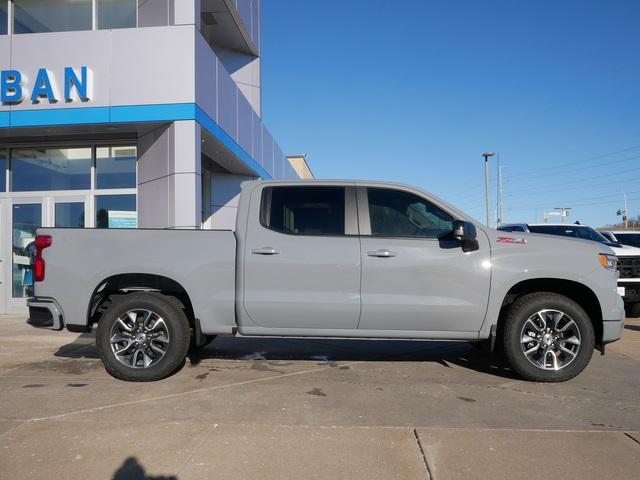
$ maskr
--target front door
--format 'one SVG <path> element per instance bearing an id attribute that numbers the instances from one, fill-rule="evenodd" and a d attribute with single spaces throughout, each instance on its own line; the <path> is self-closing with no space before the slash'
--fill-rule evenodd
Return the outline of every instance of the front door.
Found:
<path id="1" fill-rule="evenodd" d="M 360 253 L 355 204 L 355 188 L 347 186 L 268 186 L 256 189 L 252 196 L 247 233 L 243 243 L 244 254 L 244 309 L 255 326 L 268 328 L 321 330 L 356 329 L 360 312 Z M 243 328 L 252 325 L 241 324 Z"/>
<path id="2" fill-rule="evenodd" d="M 412 192 L 397 189 L 358 187 L 358 200 L 361 235 L 362 281 L 362 311 L 359 329 L 371 330 L 425 331 L 434 332 L 460 332 L 460 336 L 466 336 L 464 332 L 478 332 L 481 326 L 487 306 L 490 283 L 490 255 L 488 241 L 482 232 L 478 232 L 479 250 L 465 253 L 458 242 L 451 237 L 454 217 L 430 201 Z"/>
<path id="3" fill-rule="evenodd" d="M 32 261 L 35 250 L 34 242 L 37 228 L 43 226 L 43 209 L 41 201 L 34 199 L 23 198 L 12 200 L 10 207 L 11 221 L 11 261 L 10 286 L 10 298 L 9 313 L 24 313 L 26 298 L 33 296 L 33 285 L 34 281 Z"/>

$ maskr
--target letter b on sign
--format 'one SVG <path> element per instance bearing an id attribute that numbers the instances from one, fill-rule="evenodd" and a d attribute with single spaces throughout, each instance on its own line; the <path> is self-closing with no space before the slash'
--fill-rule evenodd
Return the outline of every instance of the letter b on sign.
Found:
<path id="1" fill-rule="evenodd" d="M 4 103 L 16 103 L 21 101 L 23 96 L 23 92 L 21 84 L 21 80 L 22 78 L 20 72 L 16 70 L 8 70 L 0 72 L 0 101 Z"/>

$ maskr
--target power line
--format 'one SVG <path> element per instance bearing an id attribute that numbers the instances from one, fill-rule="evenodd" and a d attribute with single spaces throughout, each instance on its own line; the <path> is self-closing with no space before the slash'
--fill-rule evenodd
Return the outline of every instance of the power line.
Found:
<path id="1" fill-rule="evenodd" d="M 554 166 L 556 167 L 564 167 L 577 164 L 581 164 L 592 161 L 630 151 L 640 148 L 640 144 L 635 146 L 629 147 L 624 149 L 615 151 L 584 159 L 561 163 Z M 539 173 L 539 170 L 531 170 L 529 171 L 525 171 L 511 177 L 509 177 L 513 179 L 531 175 L 532 174 Z"/>
<path id="2" fill-rule="evenodd" d="M 549 185 L 545 185 L 546 189 L 541 189 L 536 187 L 519 190 L 514 193 L 505 194 L 505 197 L 510 197 L 526 195 L 533 193 L 540 193 L 553 192 L 557 188 L 571 189 L 577 187 L 565 187 L 569 182 L 564 182 L 562 183 Z M 634 172 L 640 171 L 640 167 L 629 169 L 602 175 L 598 175 L 598 178 L 609 177 Z M 624 179 L 619 179 L 613 182 L 584 185 L 578 185 L 577 188 L 584 188 L 604 185 L 608 185 L 614 183 L 626 182 L 636 180 L 635 179 Z M 569 184 L 583 183 L 582 182 L 593 180 L 593 178 L 587 178 L 574 181 Z"/>
<path id="3" fill-rule="evenodd" d="M 533 174 L 525 178 L 517 178 L 513 180 L 514 177 L 505 176 L 507 177 L 503 178 L 511 183 L 515 183 L 537 178 L 548 176 L 554 176 L 581 171 L 590 170 L 600 167 L 623 163 L 632 160 L 640 159 L 640 155 L 636 156 L 630 157 L 624 159 L 620 159 L 609 162 L 605 162 L 598 164 L 577 168 L 556 170 L 555 168 L 546 172 L 541 172 L 537 174 Z"/>

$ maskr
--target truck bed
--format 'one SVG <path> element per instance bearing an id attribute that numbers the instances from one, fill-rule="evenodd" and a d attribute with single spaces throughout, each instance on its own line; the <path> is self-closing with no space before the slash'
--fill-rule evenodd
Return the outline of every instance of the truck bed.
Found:
<path id="1" fill-rule="evenodd" d="M 54 297 L 59 304 L 66 325 L 86 325 L 89 306 L 87 302 L 105 281 L 115 275 L 138 274 L 155 275 L 176 281 L 187 292 L 196 318 L 200 319 L 202 331 L 209 334 L 231 333 L 235 325 L 235 280 L 236 240 L 233 231 L 209 230 L 112 229 L 108 230 L 86 229 L 40 228 L 38 234 L 52 236 L 52 245 L 42 252 L 46 267 L 45 280 L 35 284 L 35 297 Z"/>

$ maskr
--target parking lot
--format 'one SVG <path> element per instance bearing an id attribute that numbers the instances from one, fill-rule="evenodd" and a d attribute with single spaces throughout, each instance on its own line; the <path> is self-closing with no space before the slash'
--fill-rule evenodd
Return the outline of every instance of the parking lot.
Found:
<path id="1" fill-rule="evenodd" d="M 35 330 L 25 325 L 23 317 L 0 317 L 0 477 L 8 479 L 129 478 L 400 478 L 404 479 L 493 478 L 638 478 L 640 462 L 640 321 L 628 319 L 623 340 L 608 347 L 607 356 L 595 355 L 584 374 L 564 384 L 536 384 L 521 381 L 493 357 L 466 343 L 249 339 L 217 339 L 197 358 L 192 358 L 180 372 L 165 381 L 148 384 L 125 383 L 109 378 L 98 361 L 93 336 Z"/>

